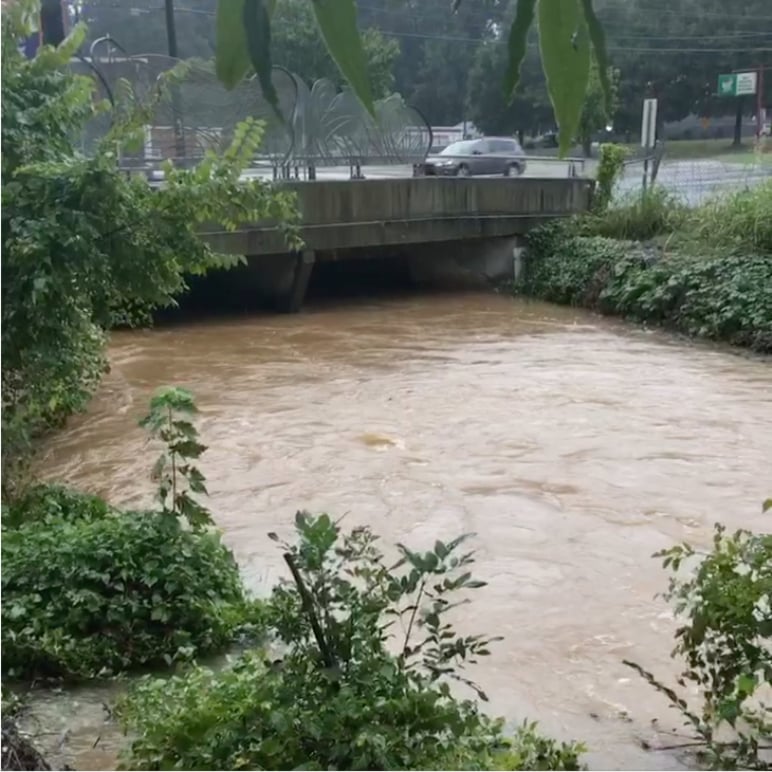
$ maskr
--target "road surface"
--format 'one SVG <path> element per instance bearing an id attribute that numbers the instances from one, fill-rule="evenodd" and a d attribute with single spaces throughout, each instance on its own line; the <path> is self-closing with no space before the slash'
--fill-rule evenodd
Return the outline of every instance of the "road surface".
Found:
<path id="1" fill-rule="evenodd" d="M 734 163 L 708 159 L 697 160 L 663 161 L 659 171 L 657 182 L 683 200 L 687 205 L 694 206 L 716 193 L 740 189 L 772 178 L 772 163 Z M 568 177 L 571 162 L 557 159 L 529 159 L 524 177 Z M 405 165 L 377 165 L 361 167 L 365 179 L 377 179 L 412 176 L 412 167 Z M 640 190 L 642 175 L 642 164 L 626 166 L 625 174 L 619 184 L 618 195 L 625 196 Z M 317 180 L 350 180 L 350 168 L 346 167 L 321 167 L 317 169 Z M 246 173 L 246 177 L 272 178 L 272 171 L 268 169 L 253 169 Z M 584 173 L 594 175 L 594 162 L 590 161 L 586 164 Z M 298 171 L 303 179 L 303 169 Z"/>

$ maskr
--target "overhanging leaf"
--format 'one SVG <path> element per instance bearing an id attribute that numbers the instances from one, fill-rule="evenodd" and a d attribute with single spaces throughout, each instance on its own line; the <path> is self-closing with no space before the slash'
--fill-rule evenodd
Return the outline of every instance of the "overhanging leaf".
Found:
<path id="1" fill-rule="evenodd" d="M 590 68 L 590 49 L 586 23 L 579 5 L 580 0 L 539 0 L 538 19 L 541 56 L 549 92 L 559 129 L 559 151 L 561 156 L 565 155 L 572 145 L 579 123 L 588 83 Z"/>
<path id="2" fill-rule="evenodd" d="M 605 40 L 605 33 L 594 11 L 593 0 L 582 0 L 582 8 L 591 43 L 595 54 L 595 58 L 598 65 L 598 73 L 604 97 L 605 110 L 609 116 L 612 112 L 612 88 L 609 76 L 609 63 Z"/>
<path id="3" fill-rule="evenodd" d="M 372 95 L 368 76 L 367 63 L 357 25 L 355 0 L 311 0 L 319 28 L 331 56 L 353 91 L 371 115 L 375 117 Z"/>
<path id="4" fill-rule="evenodd" d="M 244 22 L 245 0 L 218 0 L 216 14 L 215 68 L 217 77 L 226 89 L 233 89 L 242 79 L 250 68 L 250 59 Z"/>
<path id="5" fill-rule="evenodd" d="M 521 65 L 526 53 L 527 36 L 533 22 L 536 3 L 536 0 L 518 0 L 515 18 L 510 29 L 508 41 L 508 64 L 504 84 L 504 91 L 510 102 L 514 96 L 514 92 L 519 82 Z"/>
<path id="6" fill-rule="evenodd" d="M 246 35 L 247 47 L 249 58 L 256 73 L 265 99 L 281 118 L 277 92 L 272 81 L 272 64 L 270 46 L 271 41 L 270 22 L 270 11 L 265 0 L 243 0 L 243 22 Z"/>

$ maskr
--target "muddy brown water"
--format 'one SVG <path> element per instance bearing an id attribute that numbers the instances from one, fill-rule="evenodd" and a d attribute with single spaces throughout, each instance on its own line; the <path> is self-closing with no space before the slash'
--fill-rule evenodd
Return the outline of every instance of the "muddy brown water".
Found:
<path id="1" fill-rule="evenodd" d="M 759 503 L 772 492 L 772 362 L 721 348 L 695 344 L 569 309 L 488 294 L 469 293 L 320 303 L 299 315 L 209 319 L 155 330 L 114 334 L 110 350 L 112 369 L 89 411 L 52 442 L 41 462 L 46 473 L 125 504 L 148 503 L 153 493 L 149 473 L 153 452 L 137 424 L 155 387 L 171 383 L 192 389 L 200 407 L 199 431 L 210 448 L 202 461 L 215 514 L 251 588 L 264 594 L 283 572 L 280 554 L 265 534 L 270 530 L 289 537 L 297 508 L 347 515 L 348 524 L 370 523 L 388 542 L 401 541 L 420 547 L 463 532 L 476 532 L 477 574 L 488 582 L 460 621 L 461 628 L 506 636 L 473 674 L 491 697 L 491 711 L 515 721 L 528 717 L 559 738 L 581 738 L 589 745 L 588 763 L 595 768 L 662 769 L 685 763 L 671 752 L 643 751 L 642 744 L 675 744 L 679 718 L 622 660 L 634 659 L 664 677 L 676 672 L 669 657 L 674 623 L 666 602 L 653 596 L 665 588 L 666 576 L 651 553 L 682 539 L 707 545 L 717 518 L 731 526 L 763 527 Z M 98 687 L 60 693 L 37 691 L 31 705 L 51 741 L 77 768 L 109 768 L 122 739 L 100 705 L 115 697 L 115 688 Z"/>

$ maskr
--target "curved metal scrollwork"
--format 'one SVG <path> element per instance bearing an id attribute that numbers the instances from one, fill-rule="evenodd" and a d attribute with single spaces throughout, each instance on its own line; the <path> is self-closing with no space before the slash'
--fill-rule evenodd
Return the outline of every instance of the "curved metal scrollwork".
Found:
<path id="1" fill-rule="evenodd" d="M 113 111 L 97 115 L 81 139 L 86 152 L 109 130 L 110 116 L 140 105 L 148 113 L 143 146 L 123 155 L 123 166 L 153 168 L 169 158 L 179 165 L 196 164 L 208 150 L 221 151 L 230 144 L 236 124 L 250 116 L 264 123 L 265 133 L 254 167 L 272 167 L 274 175 L 288 176 L 291 169 L 307 169 L 312 176 L 316 167 L 368 164 L 413 164 L 423 160 L 431 147 L 431 131 L 423 116 L 396 94 L 375 103 L 375 119 L 367 112 L 349 89 L 338 91 L 332 82 L 320 78 L 309 87 L 301 78 L 281 67 L 274 67 L 272 76 L 282 117 L 266 102 L 255 79 L 246 79 L 229 92 L 217 81 L 212 62 L 197 60 L 181 61 L 157 54 L 127 55 L 109 38 L 94 41 L 89 56 L 73 60 L 72 69 L 95 79 L 95 96 L 109 100 Z M 166 88 L 158 88 L 174 67 Z M 101 44 L 105 52 L 97 56 Z"/>

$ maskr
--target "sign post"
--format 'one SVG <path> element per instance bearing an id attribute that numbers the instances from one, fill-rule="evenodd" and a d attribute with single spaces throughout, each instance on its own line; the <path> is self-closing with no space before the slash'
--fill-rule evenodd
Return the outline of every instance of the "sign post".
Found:
<path id="1" fill-rule="evenodd" d="M 643 103 L 641 135 L 641 145 L 645 152 L 642 182 L 643 191 L 646 191 L 648 182 L 649 156 L 656 143 L 657 108 L 658 104 L 657 99 L 645 99 Z"/>
<path id="2" fill-rule="evenodd" d="M 760 67 L 759 71 L 742 71 L 718 75 L 717 93 L 719 97 L 738 97 L 735 135 L 735 143 L 741 142 L 742 96 L 748 96 L 757 95 L 757 117 L 757 136 L 760 132 L 760 107 L 762 99 L 759 81 L 763 71 Z"/>

